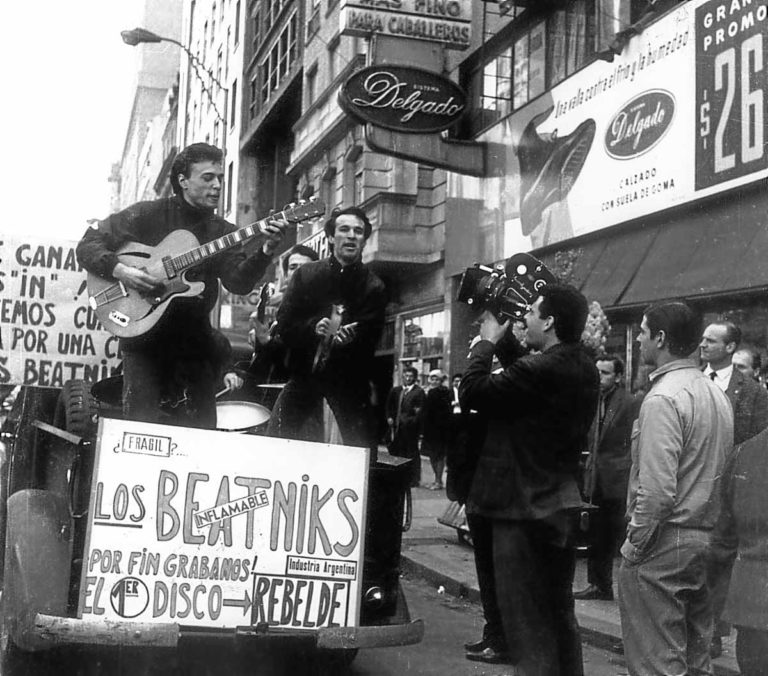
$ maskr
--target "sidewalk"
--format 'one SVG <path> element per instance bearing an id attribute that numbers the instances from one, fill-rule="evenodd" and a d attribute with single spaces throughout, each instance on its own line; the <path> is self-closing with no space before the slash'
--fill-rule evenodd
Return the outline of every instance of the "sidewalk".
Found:
<path id="1" fill-rule="evenodd" d="M 402 571 L 423 577 L 437 587 L 444 587 L 445 593 L 466 598 L 474 602 L 480 602 L 472 548 L 460 543 L 456 531 L 437 522 L 437 518 L 442 515 L 449 503 L 444 490 L 432 491 L 425 488 L 416 488 L 412 490 L 413 500 L 413 513 L 411 529 L 404 534 L 402 549 Z M 622 652 L 620 617 L 617 601 L 576 601 L 576 612 L 582 634 L 587 642 L 617 652 Z M 723 656 L 713 661 L 715 675 L 737 676 L 739 672 L 735 658 L 735 631 L 725 642 Z M 578 589 L 586 586 L 586 563 L 584 559 L 578 559 L 574 588 Z M 428 461 L 422 457 L 422 483 L 431 483 L 433 474 Z"/>

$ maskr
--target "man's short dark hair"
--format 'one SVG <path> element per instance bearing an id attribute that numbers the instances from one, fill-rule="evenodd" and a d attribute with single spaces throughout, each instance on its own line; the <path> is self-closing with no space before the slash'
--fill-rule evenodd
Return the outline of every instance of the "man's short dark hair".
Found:
<path id="1" fill-rule="evenodd" d="M 288 271 L 289 260 L 292 255 L 297 254 L 310 258 L 313 261 L 317 261 L 319 257 L 315 250 L 305 245 L 297 244 L 292 247 L 284 256 L 282 259 L 281 265 L 284 275 L 287 275 Z"/>
<path id="2" fill-rule="evenodd" d="M 415 367 L 409 366 L 407 366 L 403 368 L 403 374 L 407 373 L 409 372 L 413 374 L 416 379 L 418 379 L 418 371 Z"/>
<path id="3" fill-rule="evenodd" d="M 170 176 L 171 185 L 175 194 L 180 196 L 183 192 L 178 179 L 179 174 L 189 177 L 192 165 L 196 163 L 209 161 L 221 163 L 223 160 L 223 152 L 218 148 L 209 144 L 200 142 L 189 145 L 180 151 L 175 158 L 171 167 Z"/>
<path id="4" fill-rule="evenodd" d="M 679 301 L 672 301 L 653 304 L 646 309 L 644 313 L 651 337 L 658 335 L 659 331 L 664 331 L 666 339 L 666 345 L 671 355 L 678 357 L 686 357 L 694 351 L 700 342 L 701 330 L 701 319 L 686 303 Z"/>
<path id="5" fill-rule="evenodd" d="M 742 333 L 740 328 L 730 321 L 716 321 L 711 323 L 711 325 L 721 327 L 725 329 L 724 341 L 726 345 L 734 342 L 737 348 L 741 342 L 742 337 Z"/>
<path id="6" fill-rule="evenodd" d="M 341 209 L 337 208 L 333 209 L 329 218 L 324 225 L 324 230 L 326 237 L 334 237 L 336 221 L 339 216 L 344 215 L 353 215 L 360 219 L 364 227 L 364 237 L 366 240 L 370 237 L 372 230 L 372 226 L 364 210 L 355 206 L 352 206 Z"/>
<path id="7" fill-rule="evenodd" d="M 579 341 L 584 330 L 588 313 L 588 304 L 586 298 L 575 287 L 566 284 L 555 283 L 544 286 L 539 293 L 542 299 L 539 309 L 539 316 L 543 318 L 553 317 L 555 334 L 560 341 L 566 343 L 573 343 Z"/>
<path id="8" fill-rule="evenodd" d="M 615 355 L 604 355 L 604 356 L 596 358 L 595 363 L 600 362 L 612 362 L 614 369 L 614 373 L 616 376 L 620 376 L 624 374 L 625 370 L 625 365 L 623 360 L 619 356 Z"/>

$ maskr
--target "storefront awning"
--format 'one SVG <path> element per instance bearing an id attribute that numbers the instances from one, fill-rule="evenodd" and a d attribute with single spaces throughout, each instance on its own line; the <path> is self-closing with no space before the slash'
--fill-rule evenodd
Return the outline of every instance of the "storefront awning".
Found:
<path id="1" fill-rule="evenodd" d="M 768 265 L 765 257 L 768 250 L 768 229 L 765 224 L 768 217 L 762 204 L 763 213 L 758 213 L 756 205 L 751 200 L 741 204 L 732 203 L 729 209 L 698 209 L 673 223 L 656 226 L 658 232 L 632 281 L 618 300 L 617 305 L 632 306 L 669 298 L 692 298 L 754 290 L 768 286 Z"/>
<path id="2" fill-rule="evenodd" d="M 540 257 L 548 266 L 559 274 L 567 273 L 571 265 L 569 276 L 590 301 L 597 300 L 605 308 L 641 307 L 655 301 L 673 298 L 693 298 L 755 291 L 768 288 L 768 203 L 760 191 L 742 194 L 720 203 L 700 204 L 684 213 L 652 224 L 614 233 L 588 242 L 571 244 L 568 248 L 542 253 Z"/>

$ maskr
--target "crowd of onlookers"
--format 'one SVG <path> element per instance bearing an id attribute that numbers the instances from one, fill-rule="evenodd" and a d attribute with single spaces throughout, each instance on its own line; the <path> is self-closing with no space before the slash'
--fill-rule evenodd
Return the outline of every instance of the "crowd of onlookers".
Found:
<path id="1" fill-rule="evenodd" d="M 617 587 L 625 654 L 630 675 L 712 674 L 711 658 L 722 654 L 722 639 L 737 627 L 736 655 L 743 676 L 768 675 L 768 391 L 757 352 L 741 345 L 741 330 L 730 321 L 716 321 L 702 329 L 696 314 L 683 302 L 661 303 L 646 309 L 638 338 L 640 357 L 639 374 L 628 388 L 624 361 L 607 353 L 586 365 L 576 339 L 584 300 L 572 288 L 556 285 L 529 310 L 525 335 L 487 316 L 471 349 L 468 373 L 455 375 L 449 388 L 441 371 L 430 371 L 426 393 L 418 383 L 418 372 L 409 366 L 387 400 L 390 452 L 417 460 L 420 452 L 429 457 L 436 477 L 426 488 L 441 489 L 444 461 L 448 455 L 447 497 L 466 506 L 486 624 L 480 640 L 465 644 L 467 660 L 515 664 L 518 674 L 569 676 L 583 674 L 573 600 L 613 600 Z M 588 584 L 584 589 L 572 590 L 575 542 L 588 543 Z M 420 485 L 420 462 L 413 463 L 412 486 Z M 614 582 L 615 557 L 621 562 Z"/>

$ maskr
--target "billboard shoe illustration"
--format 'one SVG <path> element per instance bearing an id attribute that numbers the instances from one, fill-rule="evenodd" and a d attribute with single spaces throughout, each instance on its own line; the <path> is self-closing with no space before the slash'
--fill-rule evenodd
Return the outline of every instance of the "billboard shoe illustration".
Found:
<path id="1" fill-rule="evenodd" d="M 578 177 L 587 157 L 595 135 L 596 127 L 595 121 L 590 118 L 584 121 L 567 136 L 557 137 L 557 130 L 549 134 L 540 135 L 535 128 L 552 113 L 551 107 L 530 119 L 523 132 L 517 150 L 521 176 L 521 204 L 520 213 L 523 235 L 528 236 L 541 223 L 543 210 L 548 206 L 564 200 Z"/>

